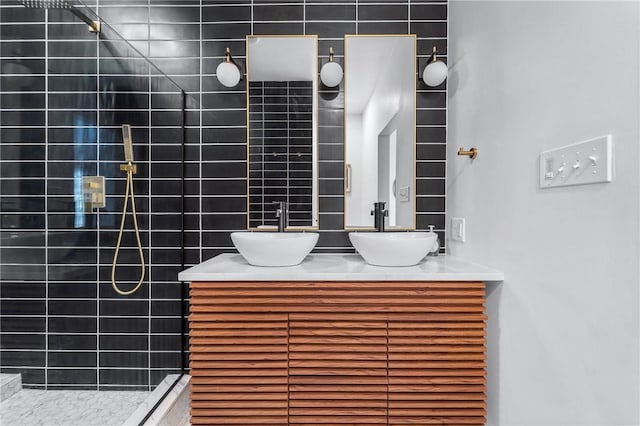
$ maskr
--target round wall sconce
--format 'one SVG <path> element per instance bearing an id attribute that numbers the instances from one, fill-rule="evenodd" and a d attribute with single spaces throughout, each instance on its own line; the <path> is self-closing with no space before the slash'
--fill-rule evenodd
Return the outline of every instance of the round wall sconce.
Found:
<path id="1" fill-rule="evenodd" d="M 448 70 L 447 65 L 443 62 L 437 59 L 437 50 L 434 45 L 432 54 L 427 63 L 426 67 L 424 68 L 422 77 L 425 84 L 431 87 L 437 86 L 443 83 L 447 77 Z"/>
<path id="2" fill-rule="evenodd" d="M 334 62 L 334 54 L 332 46 L 330 49 L 329 61 L 322 66 L 320 74 L 320 77 L 323 84 L 328 87 L 334 87 L 339 85 L 343 78 L 343 70 L 341 66 L 336 62 Z"/>
<path id="3" fill-rule="evenodd" d="M 240 68 L 236 62 L 233 59 L 230 52 L 230 48 L 226 48 L 226 57 L 224 61 L 218 65 L 216 71 L 216 75 L 221 84 L 227 87 L 233 87 L 237 85 L 241 79 L 241 75 Z"/>

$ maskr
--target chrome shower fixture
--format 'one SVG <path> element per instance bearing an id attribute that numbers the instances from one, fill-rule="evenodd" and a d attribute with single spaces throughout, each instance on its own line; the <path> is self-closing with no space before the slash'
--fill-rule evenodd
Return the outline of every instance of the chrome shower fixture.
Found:
<path id="1" fill-rule="evenodd" d="M 75 15 L 89 26 L 89 31 L 99 33 L 100 31 L 100 22 L 93 20 L 81 12 L 72 4 L 66 0 L 21 0 L 24 7 L 32 9 L 64 9 L 68 10 Z"/>

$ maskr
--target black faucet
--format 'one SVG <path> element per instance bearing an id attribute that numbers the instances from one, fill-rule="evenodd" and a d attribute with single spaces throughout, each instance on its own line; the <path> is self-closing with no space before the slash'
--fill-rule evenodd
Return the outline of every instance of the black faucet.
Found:
<path id="1" fill-rule="evenodd" d="M 275 202 L 273 204 L 277 205 L 276 210 L 276 216 L 278 219 L 278 232 L 284 232 L 288 224 L 288 220 L 287 203 L 283 201 Z"/>
<path id="2" fill-rule="evenodd" d="M 378 232 L 384 232 L 385 223 L 385 217 L 388 216 L 388 212 L 385 208 L 385 202 L 374 202 L 374 210 L 372 210 L 370 214 L 374 216 L 374 226 Z"/>

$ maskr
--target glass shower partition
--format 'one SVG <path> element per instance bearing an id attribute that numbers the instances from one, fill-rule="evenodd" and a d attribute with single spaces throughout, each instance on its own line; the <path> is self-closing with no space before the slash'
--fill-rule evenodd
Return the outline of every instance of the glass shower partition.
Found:
<path id="1" fill-rule="evenodd" d="M 119 35 L 107 22 L 102 21 L 100 34 L 88 32 L 85 24 L 67 11 L 24 9 L 20 2 L 3 3 L 0 9 L 1 40 L 0 113 L 0 237 L 1 361 L 2 373 L 21 373 L 24 386 L 44 389 L 151 390 L 169 375 L 185 371 L 185 288 L 176 278 L 184 263 L 184 91 L 145 58 L 142 44 L 135 47 Z M 146 275 L 139 290 L 130 296 L 117 295 L 112 286 L 112 265 L 119 233 L 126 186 L 126 173 L 119 166 L 125 164 L 122 125 L 131 124 L 135 173 L 132 178 Z M 138 283 L 141 267 L 129 202 L 115 276 L 118 286 L 127 291 Z M 87 202 L 90 176 L 104 176 L 105 208 L 92 208 Z M 95 17 L 88 7 L 81 11 Z"/>

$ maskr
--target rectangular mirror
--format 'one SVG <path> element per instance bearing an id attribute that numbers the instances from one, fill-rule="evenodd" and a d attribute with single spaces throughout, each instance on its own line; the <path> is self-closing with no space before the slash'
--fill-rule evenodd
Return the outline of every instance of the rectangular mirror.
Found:
<path id="1" fill-rule="evenodd" d="M 317 36 L 247 36 L 247 43 L 248 174 L 248 228 L 266 228 L 277 226 L 276 207 L 275 203 L 283 201 L 288 203 L 288 228 L 318 228 L 317 145 Z"/>
<path id="2" fill-rule="evenodd" d="M 346 35 L 345 40 L 345 229 L 373 228 L 374 222 L 371 212 L 374 202 L 385 201 L 388 215 L 385 219 L 385 227 L 391 229 L 415 229 L 415 217 L 416 83 L 416 35 Z"/>

